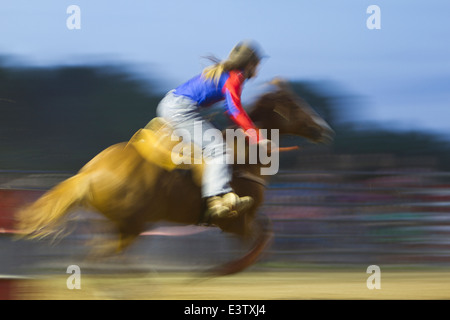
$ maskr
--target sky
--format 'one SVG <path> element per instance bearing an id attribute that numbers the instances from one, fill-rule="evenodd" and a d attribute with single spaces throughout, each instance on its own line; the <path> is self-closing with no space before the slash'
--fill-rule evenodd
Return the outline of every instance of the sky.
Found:
<path id="1" fill-rule="evenodd" d="M 443 137 L 450 138 L 450 0 L 413 1 L 409 0 L 285 0 L 276 1 L 256 0 L 163 0 L 115 0 L 0 0 L 0 56 L 8 56 L 19 62 L 39 66 L 94 64 L 126 64 L 145 77 L 160 79 L 163 90 L 168 90 L 200 72 L 208 63 L 202 56 L 213 54 L 223 59 L 237 42 L 243 39 L 252 39 L 258 42 L 269 57 L 263 61 L 258 78 L 253 85 L 278 76 L 293 80 L 333 83 L 342 95 L 359 97 L 352 102 L 355 119 L 363 124 L 368 121 L 405 130 L 428 130 L 440 133 Z M 80 10 L 80 29 L 68 29 L 67 21 L 72 15 L 66 8 L 76 4 Z M 367 19 L 378 22 L 381 29 L 368 29 Z M 374 4 L 380 9 L 378 17 L 366 9 Z"/>

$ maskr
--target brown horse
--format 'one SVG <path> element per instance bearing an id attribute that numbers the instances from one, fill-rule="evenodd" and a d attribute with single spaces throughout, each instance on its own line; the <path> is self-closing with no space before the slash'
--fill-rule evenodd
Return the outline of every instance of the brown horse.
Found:
<path id="1" fill-rule="evenodd" d="M 17 213 L 18 230 L 30 238 L 39 238 L 60 232 L 65 224 L 68 212 L 79 206 L 95 210 L 114 222 L 119 236 L 114 246 L 115 251 L 119 252 L 129 246 L 153 222 L 165 221 L 189 225 L 197 225 L 202 219 L 205 208 L 200 187 L 185 170 L 166 170 L 155 162 L 146 161 L 135 148 L 126 143 L 119 143 L 104 150 L 91 160 L 75 175 L 57 185 L 32 204 Z M 332 130 L 305 102 L 293 93 L 284 81 L 278 80 L 271 82 L 276 89 L 260 96 L 248 114 L 259 129 L 278 129 L 280 135 L 287 134 L 302 136 L 314 142 L 325 142 L 331 139 Z M 211 221 L 211 223 L 224 231 L 241 237 L 254 239 L 254 245 L 248 254 L 234 262 L 213 270 L 218 274 L 228 274 L 240 271 L 253 263 L 270 241 L 271 237 L 270 223 L 268 219 L 256 219 L 257 210 L 263 202 L 265 187 L 269 177 L 261 174 L 262 162 L 255 164 L 234 164 L 232 187 L 239 196 L 251 196 L 254 200 L 253 207 L 235 219 Z"/>

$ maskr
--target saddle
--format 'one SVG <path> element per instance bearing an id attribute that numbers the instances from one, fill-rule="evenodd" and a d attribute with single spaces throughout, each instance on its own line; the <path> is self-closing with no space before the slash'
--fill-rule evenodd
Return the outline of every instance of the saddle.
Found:
<path id="1" fill-rule="evenodd" d="M 174 133 L 173 127 L 166 121 L 162 118 L 156 117 L 149 122 L 144 128 L 138 130 L 129 141 L 127 145 L 134 147 L 137 151 L 145 160 L 158 166 L 168 171 L 172 171 L 178 169 L 191 171 L 194 183 L 200 187 L 202 183 L 202 177 L 204 166 L 201 147 L 191 143 L 180 141 Z M 199 154 L 201 158 L 195 157 Z"/>

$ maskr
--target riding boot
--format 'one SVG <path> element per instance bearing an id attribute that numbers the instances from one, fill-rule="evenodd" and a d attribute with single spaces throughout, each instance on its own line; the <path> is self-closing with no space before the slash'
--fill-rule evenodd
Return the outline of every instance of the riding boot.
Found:
<path id="1" fill-rule="evenodd" d="M 236 193 L 230 192 L 222 196 L 214 196 L 207 199 L 207 210 L 205 214 L 205 219 L 210 220 L 216 218 L 224 219 L 234 218 L 244 211 L 250 208 L 253 203 L 253 200 L 251 196 L 239 197 Z"/>

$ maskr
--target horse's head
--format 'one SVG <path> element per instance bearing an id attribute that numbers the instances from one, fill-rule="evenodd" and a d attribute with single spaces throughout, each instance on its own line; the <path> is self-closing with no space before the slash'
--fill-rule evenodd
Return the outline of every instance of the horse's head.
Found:
<path id="1" fill-rule="evenodd" d="M 249 114 L 250 118 L 261 128 L 270 130 L 275 129 L 279 130 L 279 134 L 290 134 L 304 137 L 314 142 L 327 143 L 331 142 L 335 133 L 328 124 L 311 108 L 307 102 L 296 95 L 290 88 L 288 83 L 281 79 L 274 79 L 271 83 L 275 88 L 275 90 L 262 95 L 257 101 Z"/>

